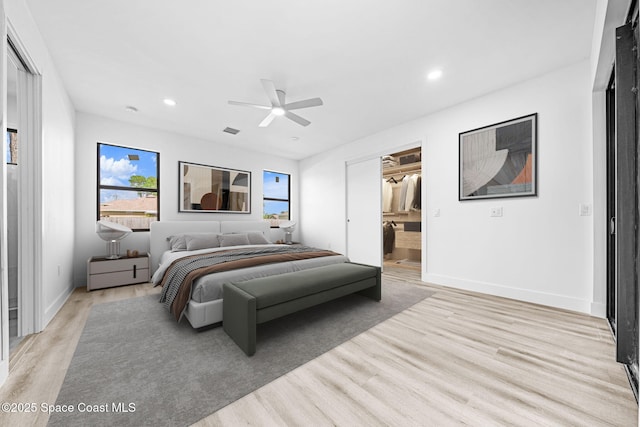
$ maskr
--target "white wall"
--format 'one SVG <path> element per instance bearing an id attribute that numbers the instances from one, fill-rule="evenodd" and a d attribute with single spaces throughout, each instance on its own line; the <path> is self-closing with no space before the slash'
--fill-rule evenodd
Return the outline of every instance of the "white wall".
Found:
<path id="1" fill-rule="evenodd" d="M 423 140 L 423 223 L 427 225 L 422 246 L 427 255 L 422 277 L 426 281 L 580 311 L 589 312 L 593 294 L 592 243 L 593 216 L 578 217 L 579 203 L 592 204 L 591 84 L 589 62 L 585 60 L 577 64 L 387 130 L 301 162 L 302 239 L 305 243 L 345 251 L 344 161 L 370 153 L 393 152 L 393 147 Z M 458 133 L 536 112 L 538 116 L 538 197 L 458 202 Z M 490 207 L 503 206 L 503 218 L 489 218 Z M 440 209 L 441 217 L 432 217 L 434 209 Z"/>
<path id="2" fill-rule="evenodd" d="M 208 141 L 126 123 L 84 113 L 78 113 L 76 132 L 76 170 L 75 191 L 77 195 L 75 232 L 76 238 L 76 247 L 74 263 L 74 284 L 83 287 L 86 283 L 86 262 L 89 256 L 106 254 L 105 243 L 95 233 L 97 195 L 96 191 L 97 163 L 97 143 L 101 142 L 160 152 L 160 220 L 260 220 L 262 216 L 262 175 L 264 169 L 291 174 L 291 187 L 292 199 L 291 214 L 294 221 L 298 216 L 298 161 L 248 151 L 212 141 Z M 178 213 L 178 160 L 234 169 L 251 171 L 251 214 Z M 134 249 L 145 252 L 149 250 L 149 232 L 134 232 L 121 242 L 121 250 Z M 274 231 L 274 237 L 283 238 L 282 231 Z"/>
<path id="3" fill-rule="evenodd" d="M 17 43 L 23 46 L 42 77 L 42 153 L 43 163 L 42 180 L 43 228 L 42 241 L 43 313 L 43 327 L 47 324 L 62 305 L 73 288 L 72 281 L 72 273 L 74 242 L 74 194 L 72 190 L 74 181 L 74 131 L 75 111 L 62 84 L 45 44 L 33 20 L 24 0 L 5 0 L 5 10 L 9 24 L 18 38 Z"/>

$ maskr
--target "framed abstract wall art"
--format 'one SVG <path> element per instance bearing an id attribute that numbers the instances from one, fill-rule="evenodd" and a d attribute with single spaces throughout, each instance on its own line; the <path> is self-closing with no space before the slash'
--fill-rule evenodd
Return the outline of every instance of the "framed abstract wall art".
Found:
<path id="1" fill-rule="evenodd" d="M 537 167 L 536 163 L 537 135 L 537 113 L 465 132 L 459 133 L 459 200 L 470 200 L 512 197 L 537 196 Z"/>
<path id="2" fill-rule="evenodd" d="M 251 213 L 250 205 L 251 197 L 251 172 L 184 162 L 179 161 L 179 212 L 198 212 Z"/>

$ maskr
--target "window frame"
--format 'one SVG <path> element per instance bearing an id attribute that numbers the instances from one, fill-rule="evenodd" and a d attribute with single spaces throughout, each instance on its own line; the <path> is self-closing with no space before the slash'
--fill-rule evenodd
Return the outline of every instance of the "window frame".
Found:
<path id="1" fill-rule="evenodd" d="M 5 163 L 8 165 L 16 165 L 18 164 L 17 159 L 15 159 L 11 156 L 10 149 L 10 142 L 11 141 L 7 140 L 7 150 L 9 150 L 9 153 L 5 152 Z M 7 128 L 6 130 L 7 132 L 4 138 L 8 138 L 10 134 L 15 134 L 16 136 L 16 144 L 18 144 L 16 148 L 16 157 L 20 157 L 17 151 L 19 146 L 19 145 L 17 138 L 18 133 L 17 129 L 11 128 Z M 8 153 L 10 157 L 8 160 L 6 157 Z"/>
<path id="2" fill-rule="evenodd" d="M 291 219 L 291 174 L 287 173 L 264 169 L 262 174 L 263 182 L 263 212 L 262 214 L 264 219 L 265 212 L 264 211 L 264 202 L 267 201 L 283 202 L 287 202 L 289 207 L 288 212 L 288 218 L 286 219 L 279 218 L 279 220 L 283 220 L 290 221 Z M 288 177 L 287 189 L 288 199 L 266 197 L 264 193 L 265 177 L 265 173 L 270 173 L 274 174 L 285 175 Z M 271 228 L 278 228 L 278 226 L 271 225 Z"/>
<path id="3" fill-rule="evenodd" d="M 157 206 L 156 211 L 156 221 L 160 221 L 160 153 L 152 150 L 114 144 L 106 143 L 98 141 L 96 146 L 97 170 L 96 209 L 96 221 L 101 220 L 101 205 L 100 194 L 101 190 L 106 190 L 127 191 L 138 192 L 155 193 Z M 137 187 L 127 186 L 103 185 L 101 183 L 101 170 L 100 166 L 101 146 L 107 146 L 121 149 L 142 151 L 155 154 L 156 156 L 156 188 Z M 132 232 L 150 231 L 150 228 L 132 228 Z"/>

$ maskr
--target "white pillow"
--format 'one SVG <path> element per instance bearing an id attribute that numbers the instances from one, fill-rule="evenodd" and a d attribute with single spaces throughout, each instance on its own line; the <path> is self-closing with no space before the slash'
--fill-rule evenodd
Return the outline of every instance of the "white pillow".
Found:
<path id="1" fill-rule="evenodd" d="M 247 234 L 235 233 L 237 234 L 223 234 L 218 236 L 219 244 L 220 247 L 232 246 L 245 245 L 249 245 L 250 243 Z"/>
<path id="2" fill-rule="evenodd" d="M 186 246 L 187 250 L 191 251 L 194 250 L 220 247 L 218 239 L 219 233 L 209 232 L 202 232 L 200 233 L 193 233 L 185 234 Z"/>
<path id="3" fill-rule="evenodd" d="M 263 232 L 257 231 L 249 231 L 251 232 L 247 232 L 247 236 L 250 243 L 250 244 L 254 245 L 265 244 L 269 244 L 271 243 L 265 236 Z"/>
<path id="4" fill-rule="evenodd" d="M 170 236 L 166 239 L 170 242 L 171 251 L 173 252 L 180 251 L 186 251 L 187 247 L 186 243 L 185 236 L 184 234 L 178 234 L 176 235 Z"/>

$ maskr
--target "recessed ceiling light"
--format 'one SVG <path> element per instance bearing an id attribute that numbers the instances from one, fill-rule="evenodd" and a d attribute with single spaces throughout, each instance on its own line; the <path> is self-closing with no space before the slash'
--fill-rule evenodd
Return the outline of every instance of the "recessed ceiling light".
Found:
<path id="1" fill-rule="evenodd" d="M 176 105 L 176 101 L 172 99 L 166 98 L 163 101 L 165 105 L 170 106 L 174 106 Z"/>
<path id="2" fill-rule="evenodd" d="M 126 106 L 125 109 L 126 111 L 134 113 L 138 112 L 138 109 L 136 107 L 132 106 Z"/>
<path id="3" fill-rule="evenodd" d="M 439 70 L 434 70 L 428 73 L 427 78 L 430 80 L 436 80 L 442 77 L 443 71 L 438 69 Z"/>
<path id="4" fill-rule="evenodd" d="M 273 107 L 271 112 L 275 115 L 277 116 L 281 116 L 285 114 L 285 110 L 283 108 L 279 107 Z"/>

